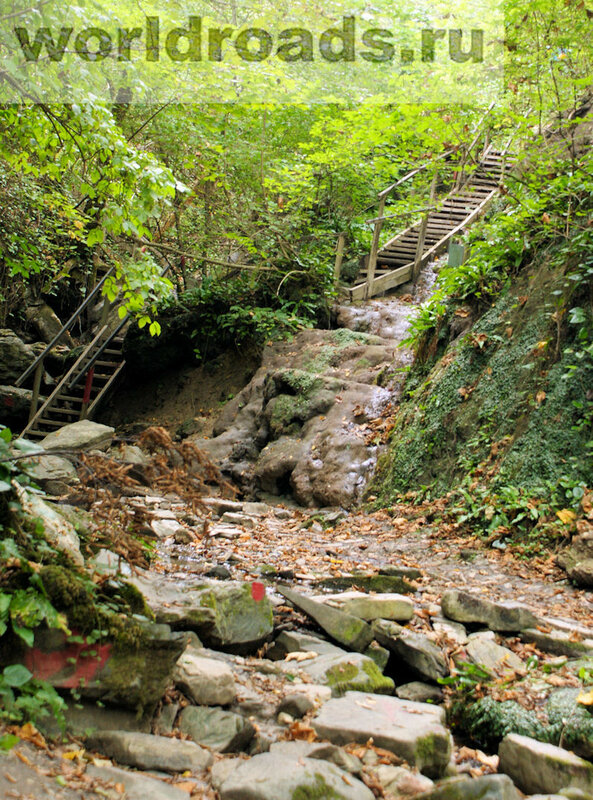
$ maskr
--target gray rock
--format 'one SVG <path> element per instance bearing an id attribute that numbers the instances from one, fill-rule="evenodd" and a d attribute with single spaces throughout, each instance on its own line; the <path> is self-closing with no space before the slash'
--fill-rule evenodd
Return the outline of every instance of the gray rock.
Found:
<path id="1" fill-rule="evenodd" d="M 442 708 L 427 704 L 415 703 L 381 695 L 348 692 L 344 697 L 331 700 L 324 705 L 313 721 L 313 725 L 318 735 L 338 744 L 357 742 L 363 744 L 371 737 L 376 745 L 391 751 L 430 777 L 439 777 L 443 775 L 449 762 L 451 751 L 451 737 L 445 726 L 445 713 Z"/>
<path id="2" fill-rule="evenodd" d="M 294 652 L 314 652 L 321 655 L 332 654 L 339 655 L 346 654 L 346 651 L 319 637 L 303 633 L 299 631 L 284 631 L 276 638 L 275 645 L 282 654 L 282 659 L 287 653 Z"/>
<path id="3" fill-rule="evenodd" d="M 106 706 L 99 706 L 95 703 L 66 699 L 67 706 L 65 713 L 66 732 L 83 739 L 95 731 L 114 730 L 150 733 L 150 718 L 146 716 L 141 717 L 134 711 Z M 39 719 L 37 725 L 46 736 L 59 737 L 62 733 L 53 717 Z"/>
<path id="4" fill-rule="evenodd" d="M 449 590 L 443 594 L 441 602 L 443 613 L 447 618 L 463 623 L 481 623 L 487 626 L 490 630 L 515 632 L 534 627 L 538 624 L 539 620 L 528 607 L 515 603 L 495 603 L 478 596 L 458 590 Z"/>
<path id="5" fill-rule="evenodd" d="M 530 628 L 521 631 L 520 636 L 521 640 L 527 642 L 535 644 L 540 650 L 558 655 L 565 655 L 576 658 L 593 655 L 593 638 L 580 640 L 571 638 L 569 633 L 561 630 L 553 630 L 549 633 L 543 632 L 535 628 Z"/>
<path id="6" fill-rule="evenodd" d="M 390 655 L 389 650 L 383 647 L 377 642 L 373 641 L 364 652 L 364 654 L 373 660 L 381 671 L 384 671 L 388 663 Z"/>
<path id="7" fill-rule="evenodd" d="M 253 529 L 255 525 L 253 518 L 243 513 L 231 512 L 225 512 L 221 518 L 221 523 L 226 523 L 248 529 Z"/>
<path id="8" fill-rule="evenodd" d="M 368 646 L 374 637 L 369 625 L 358 618 L 324 605 L 286 587 L 277 587 L 278 591 L 296 607 L 312 618 L 330 636 L 336 641 L 351 649 L 361 652 Z"/>
<path id="9" fill-rule="evenodd" d="M 458 644 L 464 645 L 468 640 L 468 636 L 464 625 L 452 621 L 441 617 L 435 617 L 431 620 L 433 629 L 438 633 L 444 634 L 449 639 Z"/>
<path id="10" fill-rule="evenodd" d="M 428 792 L 415 796 L 414 800 L 520 800 L 521 795 L 507 775 L 491 774 L 472 779 L 465 776 L 444 781 Z"/>
<path id="11" fill-rule="evenodd" d="M 97 766 L 90 764 L 84 773 L 90 777 L 121 784 L 125 787 L 125 794 L 126 800 L 188 800 L 188 793 L 155 778 L 148 777 L 142 774 L 110 766 Z"/>
<path id="12" fill-rule="evenodd" d="M 61 664 L 47 680 L 57 688 L 70 689 L 75 680 L 79 694 L 86 700 L 97 700 L 135 710 L 139 716 L 152 714 L 157 704 L 171 684 L 174 666 L 187 644 L 187 634 L 173 633 L 165 626 L 142 622 L 137 618 L 130 620 L 122 617 L 121 621 L 128 629 L 129 636 L 137 639 L 142 636 L 136 647 L 117 647 L 110 644 L 102 645 L 99 658 L 94 661 L 88 655 L 93 646 L 81 647 L 80 653 L 72 647 L 63 631 L 38 627 L 35 632 L 35 660 L 42 668 L 44 659 L 50 656 L 56 665 Z M 77 677 L 86 663 L 85 680 L 78 685 Z M 31 671 L 37 675 L 35 666 Z"/>
<path id="13" fill-rule="evenodd" d="M 392 679 L 383 675 L 373 660 L 360 653 L 335 654 L 320 655 L 316 658 L 300 662 L 289 661 L 285 664 L 281 663 L 284 671 L 292 672 L 296 669 L 306 674 L 314 683 L 329 686 L 334 696 L 340 696 L 349 691 L 361 691 L 380 694 L 392 694 L 394 689 L 394 683 Z"/>
<path id="14" fill-rule="evenodd" d="M 150 526 L 156 536 L 160 539 L 164 539 L 170 536 L 175 536 L 178 531 L 186 532 L 186 529 L 179 525 L 176 519 L 170 518 L 166 518 L 164 519 L 154 519 L 150 521 Z"/>
<path id="15" fill-rule="evenodd" d="M 318 595 L 314 599 L 336 607 L 352 615 L 367 621 L 372 621 L 376 619 L 386 619 L 401 622 L 408 622 L 414 614 L 414 605 L 410 599 L 400 594 L 392 593 L 375 594 L 371 595 L 356 591 L 352 591 L 339 594 L 329 595 Z"/>
<path id="16" fill-rule="evenodd" d="M 557 793 L 565 787 L 575 787 L 589 793 L 593 793 L 593 764 L 580 758 L 570 751 L 523 736 L 511 733 L 502 740 L 499 750 L 499 770 L 510 776 L 520 789 L 528 794 L 539 793 Z"/>
<path id="17" fill-rule="evenodd" d="M 293 693 L 284 697 L 282 701 L 277 705 L 276 714 L 287 713 L 294 719 L 300 719 L 309 711 L 315 708 L 315 703 L 311 698 L 304 694 L 300 693 Z"/>
<path id="18" fill-rule="evenodd" d="M 241 762 L 236 758 L 229 758 L 221 760 L 215 762 L 211 768 L 210 775 L 210 781 L 214 789 L 218 792 L 224 782 L 234 771 Z"/>
<path id="19" fill-rule="evenodd" d="M 237 714 L 214 707 L 212 708 L 187 706 L 179 715 L 179 729 L 200 744 L 222 753 L 240 752 L 248 746 L 255 733 L 255 729 L 249 721 Z"/>
<path id="20" fill-rule="evenodd" d="M 93 449 L 104 450 L 108 448 L 115 432 L 114 428 L 88 420 L 82 420 L 69 424 L 49 434 L 41 440 L 40 444 L 46 451 L 57 450 L 86 450 Z"/>
<path id="21" fill-rule="evenodd" d="M 188 530 L 180 526 L 174 533 L 174 540 L 176 544 L 181 545 L 186 545 L 194 541 L 194 535 Z"/>
<path id="22" fill-rule="evenodd" d="M 22 421 L 27 419 L 30 409 L 33 396 L 32 390 L 8 385 L 0 385 L 0 402 L 1 416 L 4 424 L 7 424 Z"/>
<path id="23" fill-rule="evenodd" d="M 430 791 L 434 786 L 433 781 L 429 778 L 416 772 L 410 770 L 403 767 L 382 764 L 371 768 L 369 770 L 379 782 L 388 795 L 395 796 L 399 798 L 410 797 L 421 793 Z"/>
<path id="24" fill-rule="evenodd" d="M 345 575 L 321 579 L 319 586 L 336 591 L 344 591 L 356 587 L 365 591 L 381 594 L 406 593 L 414 593 L 418 587 L 405 577 L 398 575 L 372 574 L 355 574 L 351 575 Z"/>
<path id="25" fill-rule="evenodd" d="M 17 491 L 21 506 L 20 514 L 26 517 L 35 519 L 40 518 L 43 523 L 44 535 L 49 544 L 68 555 L 75 564 L 81 566 L 85 563 L 80 550 L 80 540 L 73 525 L 60 514 L 58 508 L 54 506 L 37 495 L 29 492 L 19 487 Z"/>
<path id="26" fill-rule="evenodd" d="M 418 681 L 408 683 L 398 686 L 395 692 L 398 698 L 411 701 L 424 703 L 428 702 L 439 703 L 443 701 L 443 693 L 441 689 L 433 685 Z"/>
<path id="27" fill-rule="evenodd" d="M 304 454 L 305 446 L 302 441 L 283 436 L 278 439 L 267 444 L 261 451 L 254 469 L 254 474 L 259 486 L 263 491 L 276 495 L 282 494 L 282 487 L 290 476 Z"/>
<path id="28" fill-rule="evenodd" d="M 32 364 L 36 357 L 36 353 L 33 347 L 26 344 L 10 329 L 2 328 L 0 331 L 0 383 L 5 384 L 12 384 Z"/>
<path id="29" fill-rule="evenodd" d="M 220 497 L 206 497 L 201 499 L 201 502 L 214 513 L 219 516 L 228 511 L 242 512 L 243 504 L 242 502 L 235 501 Z"/>
<path id="30" fill-rule="evenodd" d="M 520 671 L 524 669 L 524 665 L 522 661 L 513 651 L 485 638 L 481 637 L 477 637 L 468 642 L 465 648 L 470 661 L 483 667 L 492 674 L 498 673 L 499 674 L 515 670 Z"/>
<path id="31" fill-rule="evenodd" d="M 79 483 L 77 472 L 73 464 L 65 458 L 53 455 L 45 454 L 46 455 L 35 456 L 23 465 L 24 471 L 43 489 L 51 494 L 65 494 L 71 486 Z"/>
<path id="32" fill-rule="evenodd" d="M 231 648 L 235 651 L 251 652 L 257 649 L 273 631 L 272 605 L 266 596 L 261 600 L 253 599 L 250 583 L 243 582 L 218 582 L 205 580 L 192 586 L 181 586 L 175 580 L 149 572 L 139 573 L 131 581 L 143 594 L 157 621 L 169 624 L 176 629 L 196 631 L 205 644 L 215 649 Z"/>
<path id="33" fill-rule="evenodd" d="M 180 707 L 178 703 L 168 703 L 170 704 L 163 705 L 154 720 L 154 732 L 161 735 L 172 733 L 177 715 L 179 711 Z"/>
<path id="34" fill-rule="evenodd" d="M 106 549 L 100 549 L 88 562 L 88 566 L 92 568 L 97 573 L 105 575 L 116 575 L 120 574 L 129 577 L 132 575 L 132 569 L 126 560 L 121 556 Z"/>
<path id="35" fill-rule="evenodd" d="M 391 621 L 377 620 L 373 625 L 373 632 L 380 643 L 400 658 L 416 673 L 422 677 L 434 680 L 448 675 L 449 671 L 446 659 L 438 646 L 423 634 L 412 632 L 402 628 L 398 630 Z"/>
<path id="36" fill-rule="evenodd" d="M 232 671 L 228 665 L 222 661 L 205 657 L 198 651 L 188 648 L 179 659 L 176 665 L 174 676 L 176 685 L 198 705 L 227 705 L 233 702 L 236 696 L 235 682 Z"/>
<path id="37" fill-rule="evenodd" d="M 298 797 L 308 797 L 331 798 L 335 800 L 375 800 L 372 792 L 361 782 L 347 775 L 334 765 L 317 759 L 303 758 L 295 759 L 276 753 L 264 753 L 241 763 L 238 767 L 222 784 L 219 791 L 222 800 L 294 800 Z"/>
<path id="38" fill-rule="evenodd" d="M 86 742 L 86 747 L 114 759 L 121 764 L 144 770 L 157 770 L 167 772 L 199 771 L 207 768 L 213 763 L 213 755 L 193 742 L 186 741 L 143 733 L 115 731 L 104 731 L 91 735 Z"/>

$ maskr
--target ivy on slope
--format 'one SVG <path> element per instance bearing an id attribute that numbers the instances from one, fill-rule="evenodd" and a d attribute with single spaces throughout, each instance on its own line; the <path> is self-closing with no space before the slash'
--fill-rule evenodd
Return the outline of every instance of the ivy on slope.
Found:
<path id="1" fill-rule="evenodd" d="M 593 228 L 589 222 L 593 204 L 589 163 L 579 170 L 559 159 L 543 168 L 553 171 L 544 183 L 537 169 L 511 184 L 513 197 L 470 234 L 471 258 L 460 267 L 442 269 L 437 291 L 413 323 L 410 340 L 417 356 L 409 375 L 388 451 L 380 464 L 373 492 L 382 506 L 410 491 L 440 495 L 453 491 L 452 503 L 481 531 L 494 536 L 518 529 L 525 533 L 555 509 L 578 504 L 585 487 L 593 482 L 593 392 L 593 317 L 591 300 L 593 283 Z"/>

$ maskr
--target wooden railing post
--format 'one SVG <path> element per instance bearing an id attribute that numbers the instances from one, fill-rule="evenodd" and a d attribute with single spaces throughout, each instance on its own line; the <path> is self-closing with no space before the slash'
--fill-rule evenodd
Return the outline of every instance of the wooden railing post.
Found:
<path id="1" fill-rule="evenodd" d="M 44 370 L 44 362 L 42 359 L 38 364 L 35 371 L 30 410 L 29 417 L 29 423 L 33 418 L 37 411 L 41 382 Z"/>
<path id="2" fill-rule="evenodd" d="M 334 271 L 334 284 L 336 288 L 339 283 L 341 273 L 341 269 L 346 236 L 345 231 L 339 234 L 336 251 L 336 255 Z"/>
<path id="3" fill-rule="evenodd" d="M 428 211 L 423 218 L 420 226 L 414 264 L 412 270 L 412 281 L 416 281 L 421 268 L 427 229 L 431 211 Z M 435 170 L 431 184 L 430 191 L 430 204 L 432 205 L 436 196 L 436 189 L 438 177 L 438 170 Z"/>
<path id="4" fill-rule="evenodd" d="M 373 236 L 367 271 L 367 278 L 366 299 L 373 296 L 373 286 L 379 247 L 379 242 L 381 231 L 383 224 L 383 220 L 386 201 L 386 195 L 380 196 L 377 218 L 374 225 Z"/>

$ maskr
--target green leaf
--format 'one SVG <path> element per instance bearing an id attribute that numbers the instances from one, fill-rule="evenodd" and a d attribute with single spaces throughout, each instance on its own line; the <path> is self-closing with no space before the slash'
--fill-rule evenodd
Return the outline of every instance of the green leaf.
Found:
<path id="1" fill-rule="evenodd" d="M 22 664 L 15 664 L 5 668 L 3 672 L 3 679 L 7 685 L 13 688 L 17 688 L 26 684 L 33 676 L 31 672 Z"/>
<path id="2" fill-rule="evenodd" d="M 21 741 L 19 737 L 13 734 L 5 734 L 0 737 L 0 751 L 8 751 L 10 750 Z"/>
<path id="3" fill-rule="evenodd" d="M 7 492 L 12 490 L 12 488 L 11 484 L 6 481 L 2 480 L 0 480 L 0 492 Z"/>
<path id="4" fill-rule="evenodd" d="M 30 647 L 32 647 L 34 643 L 34 633 L 32 629 L 26 628 L 21 627 L 13 623 L 13 631 Z"/>
<path id="5" fill-rule="evenodd" d="M 104 232 L 101 228 L 97 227 L 90 230 L 87 236 L 87 240 L 86 242 L 87 246 L 91 247 L 96 244 L 104 242 L 105 236 Z"/>

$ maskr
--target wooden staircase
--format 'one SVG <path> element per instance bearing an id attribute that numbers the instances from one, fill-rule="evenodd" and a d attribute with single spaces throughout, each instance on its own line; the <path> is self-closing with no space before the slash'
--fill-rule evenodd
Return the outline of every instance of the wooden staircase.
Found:
<path id="1" fill-rule="evenodd" d="M 105 325 L 85 349 L 74 364 L 62 378 L 49 396 L 30 419 L 21 436 L 31 439 L 40 439 L 67 424 L 91 417 L 100 401 L 112 386 L 125 366 L 123 355 L 123 336 L 111 334 Z"/>
<path id="2" fill-rule="evenodd" d="M 47 397 L 40 396 L 40 392 L 45 368 L 43 363 L 51 351 L 82 316 L 100 298 L 103 285 L 114 270 L 110 270 L 103 274 L 93 290 L 35 361 L 16 381 L 16 386 L 22 386 L 33 374 L 33 393 L 29 421 L 20 435 L 30 439 L 40 439 L 69 423 L 92 417 L 99 403 L 111 388 L 124 368 L 123 345 L 125 329 L 129 323 L 129 316 L 119 319 L 117 304 L 110 305 L 104 298 L 102 317 L 96 333 Z"/>
<path id="3" fill-rule="evenodd" d="M 371 253 L 368 266 L 359 274 L 364 281 L 349 289 L 350 300 L 355 301 L 375 296 L 413 279 L 422 266 L 446 249 L 452 238 L 462 234 L 468 226 L 484 213 L 496 194 L 504 174 L 507 148 L 500 152 L 488 146 L 473 172 L 464 186 L 454 190 L 439 204 L 424 217 L 376 249 L 376 254 Z M 376 222 L 382 222 L 380 217 Z"/>

